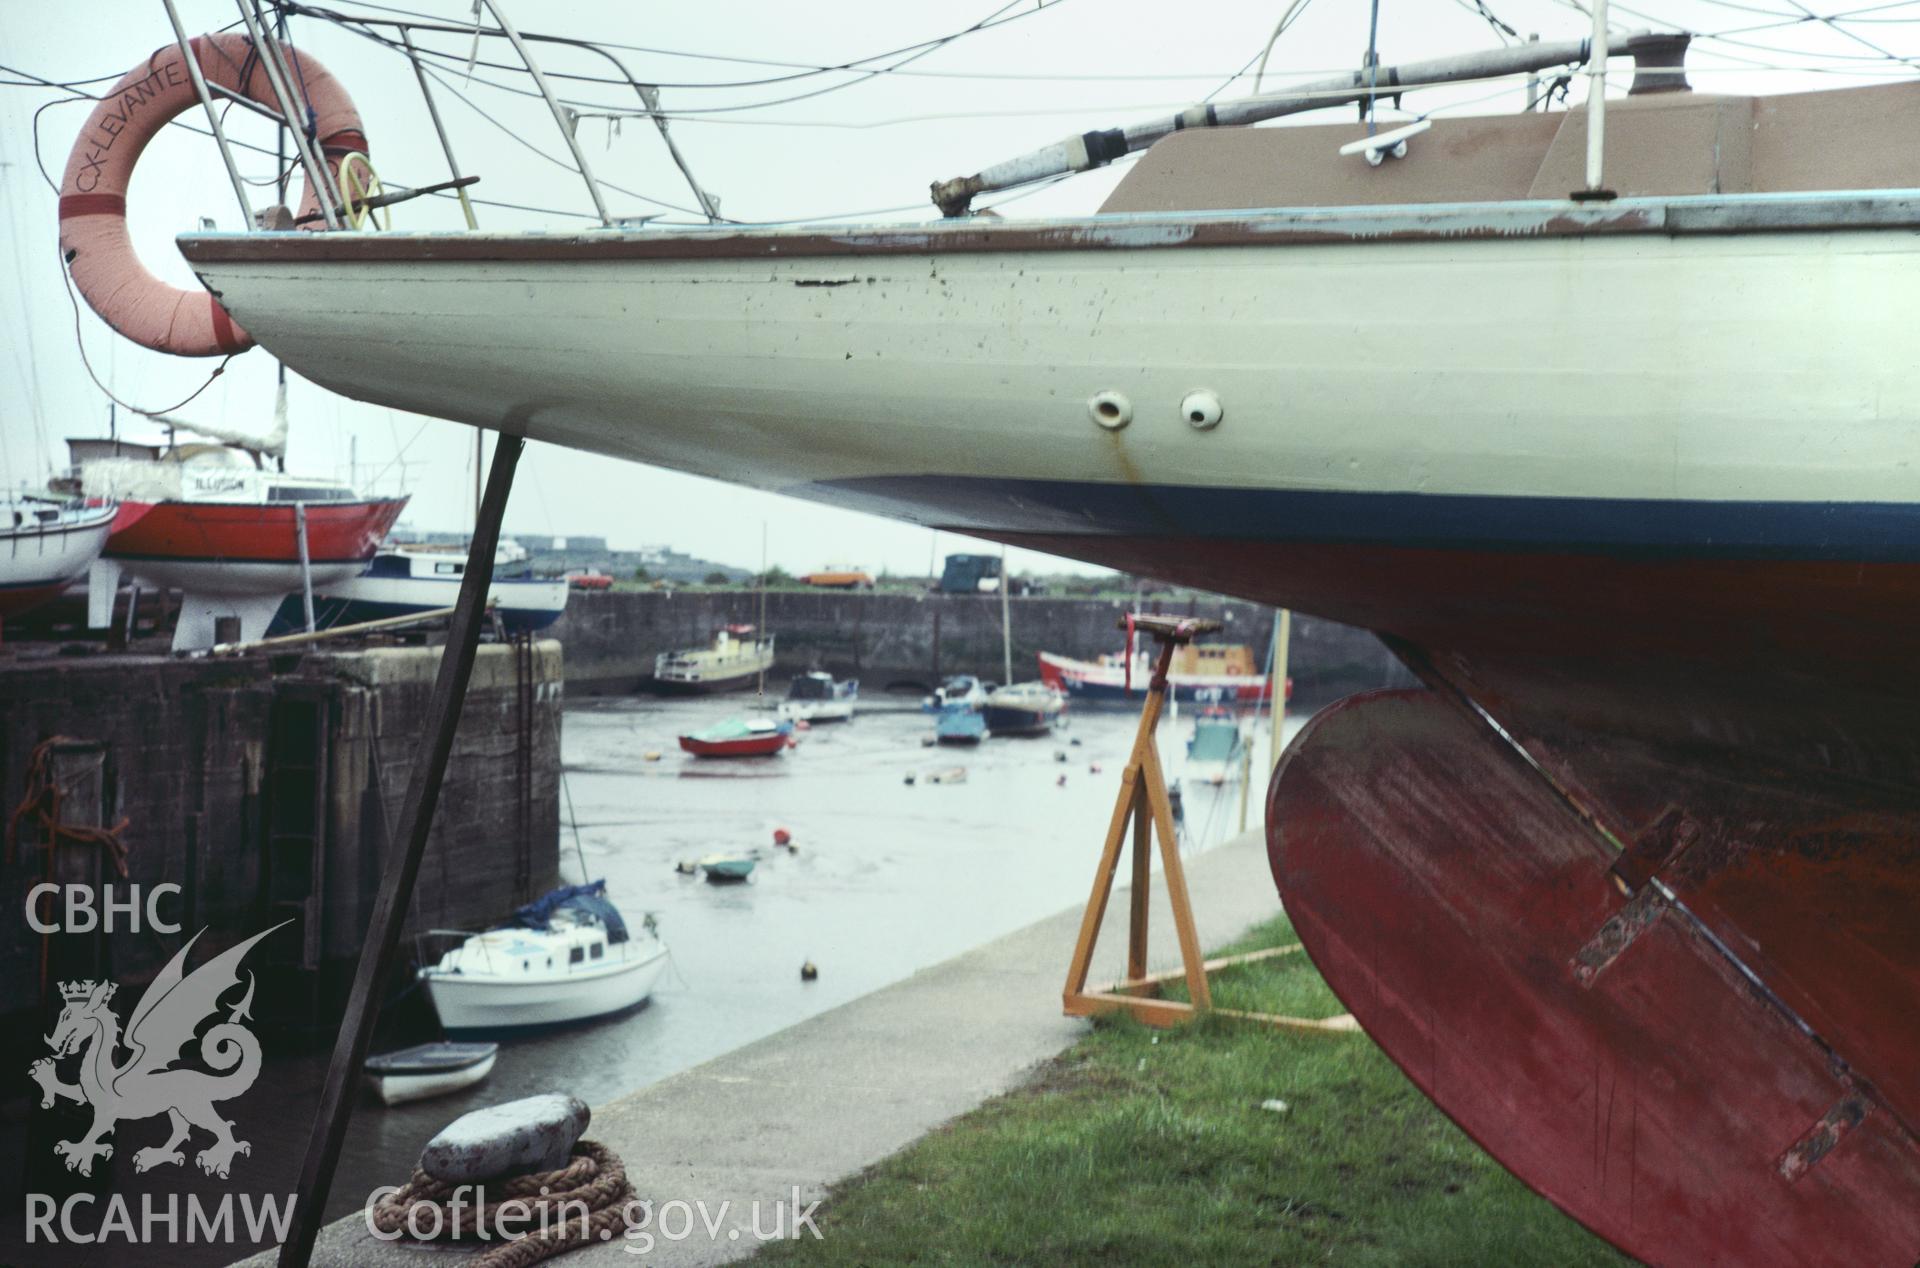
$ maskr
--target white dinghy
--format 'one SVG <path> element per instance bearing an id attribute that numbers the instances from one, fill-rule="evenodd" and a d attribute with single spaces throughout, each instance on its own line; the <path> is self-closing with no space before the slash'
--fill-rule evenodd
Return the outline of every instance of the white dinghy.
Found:
<path id="1" fill-rule="evenodd" d="M 383 1103 L 390 1106 L 440 1096 L 475 1085 L 485 1079 L 495 1065 L 499 1044 L 492 1042 L 441 1042 L 423 1044 L 367 1058 L 364 1068 L 370 1087 Z"/>

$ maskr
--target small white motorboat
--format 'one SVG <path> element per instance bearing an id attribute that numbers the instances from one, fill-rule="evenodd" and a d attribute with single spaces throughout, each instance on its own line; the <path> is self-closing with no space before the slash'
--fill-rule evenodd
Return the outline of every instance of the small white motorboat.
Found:
<path id="1" fill-rule="evenodd" d="M 830 674 L 820 671 L 812 671 L 793 677 L 787 696 L 777 708 L 781 718 L 793 721 L 823 722 L 851 720 L 857 703 L 859 684 L 857 678 L 837 682 Z"/>
<path id="2" fill-rule="evenodd" d="M 393 1105 L 444 1095 L 484 1081 L 494 1066 L 499 1045 L 493 1042 L 456 1042 L 440 1041 L 367 1057 L 364 1068 L 371 1088 L 384 1104 Z"/>
<path id="3" fill-rule="evenodd" d="M 633 937 L 598 880 L 590 885 L 561 888 L 516 912 L 518 925 L 475 934 L 418 973 L 447 1032 L 484 1033 L 578 1022 L 628 1009 L 645 1001 L 665 966 L 668 952 L 649 922 Z"/>

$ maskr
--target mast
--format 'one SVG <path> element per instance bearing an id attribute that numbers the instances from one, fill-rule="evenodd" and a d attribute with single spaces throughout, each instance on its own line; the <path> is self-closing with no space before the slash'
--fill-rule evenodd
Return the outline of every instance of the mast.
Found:
<path id="1" fill-rule="evenodd" d="M 966 215 L 975 196 L 1060 175 L 1098 168 L 1182 129 L 1243 125 L 1302 112 L 1368 101 L 1379 96 L 1398 97 L 1405 89 L 1535 72 L 1559 65 L 1586 63 L 1593 40 L 1527 44 L 1388 67 L 1373 66 L 1338 77 L 1302 84 L 1286 91 L 1191 107 L 1177 115 L 1115 129 L 1090 131 L 982 170 L 976 174 L 933 183 L 932 201 L 947 217 Z M 1602 33 L 1598 46 L 1601 62 L 1609 55 L 1604 36 L 1604 6 L 1600 6 L 1594 28 Z"/>
<path id="2" fill-rule="evenodd" d="M 1002 542 L 1000 552 L 1001 563 L 1000 590 L 1003 642 L 1003 686 L 1012 686 L 1012 664 L 1010 634 L 1010 578 L 1008 570 L 1006 545 Z"/>
<path id="3" fill-rule="evenodd" d="M 1574 197 L 1592 200 L 1610 199 L 1613 195 L 1604 189 L 1603 178 L 1606 72 L 1609 55 L 1607 22 L 1608 0 L 1592 0 L 1592 34 L 1590 39 L 1593 55 L 1589 60 L 1588 75 L 1587 149 L 1585 169 L 1585 190 Z"/>

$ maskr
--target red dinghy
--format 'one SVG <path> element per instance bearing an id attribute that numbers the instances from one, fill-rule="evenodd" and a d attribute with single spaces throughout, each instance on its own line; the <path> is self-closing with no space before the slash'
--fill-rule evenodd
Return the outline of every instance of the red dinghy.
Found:
<path id="1" fill-rule="evenodd" d="M 749 757 L 777 755 L 791 744 L 792 723 L 784 721 L 776 722 L 765 719 L 743 720 L 736 718 L 703 731 L 680 736 L 679 743 L 683 750 L 698 757 Z"/>

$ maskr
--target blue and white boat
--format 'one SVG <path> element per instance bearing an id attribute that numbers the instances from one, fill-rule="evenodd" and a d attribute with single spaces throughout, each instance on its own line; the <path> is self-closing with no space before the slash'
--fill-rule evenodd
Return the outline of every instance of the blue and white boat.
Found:
<path id="1" fill-rule="evenodd" d="M 960 705 L 977 711 L 985 706 L 988 694 L 987 690 L 977 677 L 969 675 L 956 675 L 948 679 L 922 702 L 926 712 L 939 713 L 949 706 Z"/>
<path id="2" fill-rule="evenodd" d="M 464 548 L 415 545 L 384 547 L 359 575 L 327 585 L 314 596 L 315 627 L 322 629 L 420 613 L 454 606 L 467 568 Z M 524 566 L 528 553 L 512 541 L 503 541 L 496 554 L 489 595 L 502 626 L 509 633 L 533 633 L 551 626 L 565 610 L 569 591 L 565 579 L 533 578 Z M 277 614 L 269 634 L 293 633 L 305 628 L 301 595 L 287 597 Z"/>
<path id="3" fill-rule="evenodd" d="M 977 744 L 986 737 L 987 729 L 985 717 L 981 710 L 965 703 L 956 702 L 945 705 L 939 710 L 935 724 L 935 739 L 942 744 Z"/>
<path id="4" fill-rule="evenodd" d="M 1207 709 L 1196 718 L 1194 731 L 1186 746 L 1186 759 L 1182 774 L 1184 780 L 1217 786 L 1240 780 L 1246 751 L 1246 739 L 1241 722 L 1228 711 L 1221 709 Z"/>

